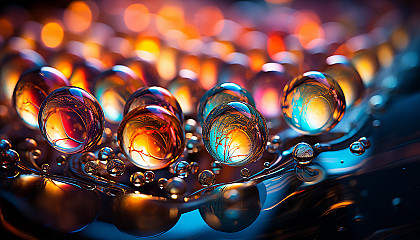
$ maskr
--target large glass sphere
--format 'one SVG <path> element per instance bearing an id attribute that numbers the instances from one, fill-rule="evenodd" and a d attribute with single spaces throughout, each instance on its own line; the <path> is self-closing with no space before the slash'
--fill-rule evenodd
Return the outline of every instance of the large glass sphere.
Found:
<path id="1" fill-rule="evenodd" d="M 242 102 L 231 102 L 222 104 L 213 109 L 207 117 L 203 129 L 203 141 L 208 151 L 212 157 L 221 163 L 232 166 L 241 166 L 257 160 L 260 158 L 267 144 L 268 132 L 265 120 L 257 110 L 249 104 Z"/>
<path id="2" fill-rule="evenodd" d="M 346 102 L 346 107 L 350 107 L 355 103 L 357 104 L 360 100 L 364 92 L 365 88 L 364 84 L 358 72 L 357 71 L 346 57 L 339 55 L 333 55 L 326 59 L 327 66 L 325 68 L 325 72 L 336 80 L 340 86 L 344 94 Z"/>
<path id="3" fill-rule="evenodd" d="M 201 125 L 203 126 L 205 119 L 212 109 L 221 104 L 234 101 L 244 102 L 248 103 L 254 107 L 255 107 L 255 103 L 250 93 L 244 88 L 235 83 L 222 83 L 207 91 L 200 101 L 198 110 L 197 117 Z"/>
<path id="4" fill-rule="evenodd" d="M 39 127 L 43 135 L 50 145 L 59 151 L 71 154 L 88 150 L 101 139 L 104 128 L 104 114 L 97 100 L 91 94 L 84 90 L 76 87 L 63 87 L 56 90 L 47 96 L 40 108 L 39 119 Z"/>
<path id="5" fill-rule="evenodd" d="M 0 67 L 0 91 L 2 98 L 7 99 L 8 102 L 11 101 L 14 89 L 17 82 L 22 73 L 28 70 L 35 68 L 39 68 L 46 65 L 45 60 L 36 52 L 28 49 L 24 49 L 19 51 L 11 53 L 7 55 L 1 60 Z"/>
<path id="6" fill-rule="evenodd" d="M 141 107 L 135 108 L 126 115 L 120 125 L 118 131 L 118 140 L 120 148 L 126 157 L 135 165 L 142 168 L 151 170 L 164 168 L 173 162 L 181 155 L 184 148 L 184 131 L 178 118 L 173 114 L 164 108 L 155 105 Z"/>
<path id="7" fill-rule="evenodd" d="M 121 65 L 115 65 L 109 70 L 104 72 L 97 77 L 94 84 L 93 91 L 94 95 L 98 100 L 103 109 L 106 120 L 112 123 L 119 123 L 123 118 L 123 112 L 125 104 L 130 95 L 135 92 L 139 88 L 145 86 L 145 83 L 141 81 L 137 75 L 129 68 L 125 66 Z"/>
<path id="8" fill-rule="evenodd" d="M 135 58 L 128 59 L 122 63 L 127 66 L 135 72 L 141 80 L 142 79 L 147 85 L 151 86 L 160 84 L 159 83 L 159 79 L 157 71 L 154 65 L 147 61 L 137 57 Z"/>
<path id="9" fill-rule="evenodd" d="M 301 133 L 310 135 L 317 134 L 330 130 L 340 121 L 344 114 L 346 106 L 344 95 L 338 83 L 333 78 L 326 74 L 314 71 L 309 71 L 289 82 L 284 88 L 282 100 L 282 109 L 286 122 L 295 130 Z"/>
<path id="10" fill-rule="evenodd" d="M 124 116 L 129 112 L 134 109 L 138 107 L 146 106 L 151 105 L 155 105 L 160 106 L 166 109 L 175 115 L 179 119 L 182 124 L 184 120 L 183 113 L 179 104 L 175 97 L 167 90 L 161 87 L 155 86 L 150 87 L 144 87 L 138 90 L 130 96 L 126 103 L 124 110 Z"/>
<path id="11" fill-rule="evenodd" d="M 45 98 L 53 91 L 58 88 L 69 85 L 67 78 L 60 72 L 57 69 L 49 67 L 43 67 L 23 73 L 21 76 L 15 87 L 13 94 L 13 104 L 19 116 L 24 122 L 27 125 L 32 128 L 38 128 L 38 113 L 41 105 Z"/>

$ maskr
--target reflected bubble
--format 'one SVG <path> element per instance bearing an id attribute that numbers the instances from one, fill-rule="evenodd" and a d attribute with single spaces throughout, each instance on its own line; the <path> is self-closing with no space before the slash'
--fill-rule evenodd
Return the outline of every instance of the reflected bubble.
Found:
<path id="1" fill-rule="evenodd" d="M 315 184 L 325 179 L 326 175 L 326 173 L 324 169 L 318 164 L 310 164 L 308 165 L 297 165 L 295 168 L 295 172 L 298 179 L 306 183 L 307 184 Z"/>
<path id="2" fill-rule="evenodd" d="M 124 118 L 119 127 L 118 132 L 118 140 L 121 150 L 128 159 L 135 165 L 141 168 L 152 170 L 164 168 L 173 162 L 181 155 L 184 148 L 184 132 L 180 121 L 170 112 L 163 107 L 155 106 L 146 106 L 137 108 L 128 113 Z"/>
<path id="3" fill-rule="evenodd" d="M 131 95 L 128 100 L 124 108 L 124 116 L 128 114 L 132 110 L 138 107 L 142 107 L 150 105 L 156 105 L 164 108 L 175 115 L 182 124 L 184 120 L 184 116 L 180 106 L 176 98 L 167 90 L 161 87 L 155 86 L 150 87 L 144 87 L 138 90 Z"/>
<path id="4" fill-rule="evenodd" d="M 351 152 L 355 155 L 362 155 L 365 151 L 366 150 L 364 146 L 361 142 L 357 141 L 356 141 L 352 143 L 349 148 Z"/>
<path id="5" fill-rule="evenodd" d="M 177 177 L 173 177 L 167 181 L 164 187 L 165 193 L 166 191 L 167 196 L 173 199 L 181 199 L 187 191 L 188 187 L 185 181 L 181 178 Z"/>
<path id="6" fill-rule="evenodd" d="M 206 193 L 206 195 L 211 195 L 212 196 L 210 200 L 199 208 L 200 213 L 205 222 L 212 228 L 219 231 L 232 233 L 233 232 L 237 232 L 244 229 L 250 225 L 256 220 L 260 213 L 261 208 L 260 195 L 258 188 L 254 185 L 249 183 L 234 183 L 220 186 Z"/>
<path id="7" fill-rule="evenodd" d="M 38 118 L 39 125 L 41 132 L 50 145 L 57 150 L 66 153 L 76 153 L 88 150 L 98 142 L 101 138 L 105 123 L 103 113 L 99 104 L 93 96 L 84 90 L 76 87 L 62 87 L 49 94 L 41 106 Z"/>
<path id="8" fill-rule="evenodd" d="M 215 182 L 215 175 L 212 171 L 208 170 L 203 170 L 198 176 L 198 181 L 201 185 L 205 187 L 208 186 L 213 185 Z"/>
<path id="9" fill-rule="evenodd" d="M 343 56 L 339 55 L 334 55 L 327 58 L 326 61 L 327 65 L 324 70 L 325 72 L 336 80 L 340 86 L 344 94 L 346 102 L 346 107 L 350 107 L 355 103 L 357 104 L 360 100 L 364 93 L 365 88 L 362 80 L 358 72 L 347 58 Z"/>
<path id="10" fill-rule="evenodd" d="M 46 96 L 55 90 L 55 89 L 69 85 L 68 81 L 62 73 L 55 69 L 50 67 L 41 67 L 41 68 L 25 72 L 19 79 L 15 87 L 13 94 L 13 104 L 19 116 L 24 122 L 28 126 L 32 128 L 39 128 L 38 119 L 38 113 L 43 102 L 48 97 Z"/>
<path id="11" fill-rule="evenodd" d="M 177 223 L 180 216 L 177 206 L 165 199 L 147 195 L 130 193 L 118 196 L 114 201 L 113 208 L 113 213 L 116 227 L 121 231 L 128 234 L 142 237 L 158 235 L 172 228 Z"/>
<path id="12" fill-rule="evenodd" d="M 197 115 L 198 120 L 203 127 L 204 122 L 209 113 L 216 107 L 221 104 L 230 102 L 235 101 L 248 103 L 254 107 L 255 107 L 255 103 L 250 93 L 244 88 L 234 83 L 223 83 L 214 87 L 205 93 L 205 95 L 201 98 Z"/>
<path id="13" fill-rule="evenodd" d="M 145 83 L 141 81 L 135 73 L 129 68 L 125 66 L 121 65 L 114 65 L 111 69 L 106 71 L 102 73 L 96 78 L 94 83 L 93 90 L 94 95 L 98 100 L 103 109 L 106 120 L 112 123 L 119 123 L 123 118 L 123 113 L 126 102 L 130 96 L 132 94 L 139 88 L 145 86 Z"/>
<path id="14" fill-rule="evenodd" d="M 268 132 L 265 120 L 257 110 L 249 104 L 240 102 L 230 102 L 218 106 L 212 110 L 206 119 L 206 123 L 203 127 L 203 141 L 207 149 L 211 156 L 221 163 L 232 166 L 241 166 L 257 160 L 260 158 L 267 144 Z"/>
<path id="15" fill-rule="evenodd" d="M 111 159 L 113 160 L 108 160 L 106 165 L 107 171 L 111 176 L 115 177 L 123 175 L 125 173 L 126 167 L 123 161 L 119 159 Z"/>
<path id="16" fill-rule="evenodd" d="M 314 152 L 312 146 L 304 142 L 300 142 L 302 143 L 299 143 L 294 146 L 292 154 L 294 158 L 297 163 L 303 165 L 311 163 L 314 157 Z"/>
<path id="17" fill-rule="evenodd" d="M 130 177 L 130 181 L 135 187 L 139 187 L 142 186 L 146 183 L 144 174 L 141 172 L 137 172 L 133 173 Z"/>
<path id="18" fill-rule="evenodd" d="M 270 168 L 271 164 L 270 162 L 264 162 L 263 166 L 265 167 L 263 168 Z"/>
<path id="19" fill-rule="evenodd" d="M 310 71 L 294 79 L 286 85 L 283 93 L 282 104 L 282 110 L 286 121 L 291 128 L 303 134 L 318 134 L 332 129 L 342 118 L 346 107 L 344 94 L 336 81 L 328 75 L 314 71 Z"/>

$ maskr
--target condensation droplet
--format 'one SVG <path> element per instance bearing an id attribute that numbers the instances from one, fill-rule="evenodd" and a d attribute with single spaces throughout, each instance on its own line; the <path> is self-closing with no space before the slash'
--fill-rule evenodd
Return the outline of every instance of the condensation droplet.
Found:
<path id="1" fill-rule="evenodd" d="M 181 161 L 176 164 L 174 169 L 174 173 L 178 175 L 178 177 L 182 178 L 186 178 L 191 172 L 191 167 L 189 163 L 185 161 Z"/>
<path id="2" fill-rule="evenodd" d="M 355 155 L 361 155 L 365 152 L 365 148 L 361 142 L 357 141 L 355 142 L 353 142 L 350 146 L 350 148 L 349 146 L 351 152 Z"/>
<path id="3" fill-rule="evenodd" d="M 312 146 L 304 142 L 302 142 L 297 144 L 296 144 L 293 150 L 292 154 L 295 160 L 298 164 L 302 164 L 302 165 L 311 163 L 314 157 L 314 152 Z"/>
<path id="4" fill-rule="evenodd" d="M 146 181 L 145 178 L 144 174 L 141 172 L 137 172 L 133 173 L 130 177 L 130 181 L 135 187 L 139 187 L 144 185 Z"/>
<path id="5" fill-rule="evenodd" d="M 214 184 L 215 180 L 215 176 L 213 172 L 209 170 L 203 170 L 198 176 L 198 182 L 203 186 L 209 186 Z"/>
<path id="6" fill-rule="evenodd" d="M 251 174 L 249 169 L 247 168 L 242 168 L 240 173 L 243 178 L 246 178 L 250 176 Z"/>
<path id="7" fill-rule="evenodd" d="M 154 181 L 155 177 L 155 173 L 152 171 L 146 171 L 144 174 L 146 183 L 149 183 Z"/>

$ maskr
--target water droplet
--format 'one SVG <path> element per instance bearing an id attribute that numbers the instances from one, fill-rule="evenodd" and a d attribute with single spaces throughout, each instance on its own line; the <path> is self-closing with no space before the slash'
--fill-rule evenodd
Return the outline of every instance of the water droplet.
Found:
<path id="1" fill-rule="evenodd" d="M 341 160 L 342 165 L 344 162 L 344 160 Z"/>
<path id="2" fill-rule="evenodd" d="M 141 172 L 137 172 L 133 173 L 130 177 L 130 181 L 135 187 L 139 187 L 144 185 L 146 181 L 145 178 L 144 174 Z"/>
<path id="3" fill-rule="evenodd" d="M 251 174 L 248 168 L 242 168 L 240 173 L 243 178 L 246 178 L 250 176 Z"/>
<path id="4" fill-rule="evenodd" d="M 203 170 L 198 176 L 198 182 L 202 185 L 206 187 L 207 186 L 213 185 L 215 182 L 215 176 L 213 172 L 209 170 Z"/>
<path id="5" fill-rule="evenodd" d="M 394 198 L 392 200 L 392 205 L 395 206 L 399 206 L 401 203 L 401 199 L 398 197 Z"/>
<path id="6" fill-rule="evenodd" d="M 165 186 L 168 180 L 165 178 L 160 178 L 158 181 L 158 185 L 160 189 L 163 189 Z"/>
<path id="7" fill-rule="evenodd" d="M 98 173 L 99 169 L 99 165 L 97 161 L 90 161 L 86 162 L 86 163 L 84 167 L 84 171 L 89 174 L 92 175 L 96 175 Z"/>
<path id="8" fill-rule="evenodd" d="M 126 167 L 124 163 L 124 162 L 119 159 L 111 159 L 113 160 L 108 160 L 106 165 L 107 171 L 110 175 L 114 177 L 123 175 L 125 171 Z"/>
<path id="9" fill-rule="evenodd" d="M 66 164 L 66 156 L 62 155 L 61 155 L 57 157 L 56 160 L 58 166 L 60 166 Z"/>
<path id="10" fill-rule="evenodd" d="M 104 163 L 110 159 L 113 159 L 115 156 L 115 154 L 112 148 L 108 147 L 104 147 L 100 149 L 98 153 L 98 160 Z"/>
<path id="11" fill-rule="evenodd" d="M 263 168 L 270 168 L 271 164 L 270 162 L 264 162 L 263 166 L 265 167 Z"/>
<path id="12" fill-rule="evenodd" d="M 86 152 L 82 154 L 79 159 L 80 163 L 85 164 L 90 161 L 95 161 L 96 159 L 96 157 L 94 153 L 92 152 Z"/>
<path id="13" fill-rule="evenodd" d="M 376 111 L 384 109 L 385 105 L 385 101 L 383 96 L 379 95 L 373 95 L 369 100 L 369 104 L 372 110 Z"/>
<path id="14" fill-rule="evenodd" d="M 0 144 L 0 152 L 3 152 L 11 148 L 12 147 L 9 141 L 5 139 L 1 139 Z"/>
<path id="15" fill-rule="evenodd" d="M 47 173 L 50 169 L 50 165 L 47 163 L 43 164 L 42 164 L 41 168 L 44 173 Z"/>
<path id="16" fill-rule="evenodd" d="M 188 119 L 185 121 L 184 128 L 185 132 L 188 133 L 192 133 L 192 134 L 196 133 L 198 125 L 198 123 L 193 119 Z"/>
<path id="17" fill-rule="evenodd" d="M 185 181 L 181 178 L 177 177 L 173 177 L 167 181 L 165 187 L 164 185 L 164 189 L 166 193 L 168 196 L 169 197 L 173 199 L 181 199 L 184 195 L 186 192 L 188 187 Z"/>
<path id="18" fill-rule="evenodd" d="M 188 176 L 191 172 L 191 168 L 189 163 L 185 161 L 179 161 L 175 166 L 174 173 L 178 175 L 178 177 L 183 178 L 188 177 Z"/>
<path id="19" fill-rule="evenodd" d="M 376 119 L 377 120 L 373 120 L 372 122 L 372 126 L 376 128 L 380 127 L 381 125 L 381 121 Z"/>
<path id="20" fill-rule="evenodd" d="M 17 166 L 20 160 L 19 154 L 14 150 L 12 149 L 7 149 L 4 153 L 0 155 L 1 165 L 2 168 L 6 169 L 10 169 Z"/>
<path id="21" fill-rule="evenodd" d="M 275 153 L 278 149 L 275 145 L 270 142 L 267 142 L 266 150 L 270 153 Z"/>
<path id="22" fill-rule="evenodd" d="M 304 142 L 302 142 L 297 144 L 296 144 L 293 150 L 292 154 L 295 160 L 298 164 L 302 164 L 302 165 L 311 163 L 314 157 L 314 152 L 312 146 Z"/>
<path id="23" fill-rule="evenodd" d="M 350 148 L 349 146 L 351 152 L 355 155 L 362 155 L 365 151 L 365 149 L 362 143 L 358 141 L 354 142 L 350 145 Z"/>
<path id="24" fill-rule="evenodd" d="M 364 137 L 361 137 L 358 141 L 362 144 L 365 149 L 369 149 L 371 146 L 371 144 L 368 138 Z"/>
<path id="25" fill-rule="evenodd" d="M 155 177 L 155 173 L 152 171 L 146 171 L 144 174 L 146 183 L 149 183 L 154 181 Z"/>
<path id="26" fill-rule="evenodd" d="M 211 170 L 214 174 L 218 175 L 216 174 L 220 174 L 221 170 L 223 167 L 223 166 L 220 162 L 216 161 L 215 161 L 211 163 Z"/>
<path id="27" fill-rule="evenodd" d="M 35 160 L 39 158 L 42 154 L 41 150 L 40 149 L 36 149 L 31 152 L 33 159 L 35 159 Z"/>
<path id="28" fill-rule="evenodd" d="M 191 168 L 191 172 L 192 174 L 196 174 L 198 172 L 199 168 L 199 164 L 196 162 L 191 162 L 190 164 Z"/>

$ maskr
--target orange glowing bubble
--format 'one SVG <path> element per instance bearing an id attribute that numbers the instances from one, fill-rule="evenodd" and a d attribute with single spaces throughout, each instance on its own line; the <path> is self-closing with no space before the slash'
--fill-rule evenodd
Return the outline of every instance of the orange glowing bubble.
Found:
<path id="1" fill-rule="evenodd" d="M 269 36 L 267 43 L 267 50 L 270 57 L 273 58 L 273 56 L 277 53 L 285 51 L 285 46 L 283 40 L 281 36 L 277 34 L 273 34 Z"/>
<path id="2" fill-rule="evenodd" d="M 142 37 L 138 39 L 135 45 L 135 49 L 138 56 L 139 57 L 146 60 L 150 61 L 154 61 L 159 57 L 160 51 L 160 46 L 159 39 L 155 37 L 147 36 L 146 37 Z"/>
<path id="3" fill-rule="evenodd" d="M 58 47 L 62 43 L 64 35 L 64 32 L 62 27 L 59 23 L 55 22 L 50 22 L 46 24 L 45 24 L 41 31 L 41 37 L 42 41 L 46 47 L 50 48 L 54 48 Z"/>
<path id="4" fill-rule="evenodd" d="M 69 30 L 73 32 L 80 33 L 86 31 L 90 26 L 92 22 L 92 18 L 93 18 L 91 9 L 87 3 L 82 1 L 73 1 L 68 7 L 65 11 L 63 17 L 65 25 L 68 29 Z"/>
<path id="5" fill-rule="evenodd" d="M 204 7 L 199 10 L 195 15 L 194 22 L 200 31 L 201 34 L 207 36 L 213 36 L 217 34 L 221 31 L 222 28 L 219 25 L 216 29 L 216 24 L 220 21 L 224 19 L 223 13 L 221 12 L 219 8 L 212 6 L 207 6 L 209 7 Z"/>
<path id="6" fill-rule="evenodd" d="M 87 42 L 86 42 L 82 49 L 82 53 L 84 57 L 85 58 L 89 58 L 100 59 L 101 51 L 101 45 L 93 41 L 89 41 Z M 104 60 L 102 59 L 101 59 L 102 61 Z"/>
<path id="7" fill-rule="evenodd" d="M 168 6 L 164 6 L 159 10 L 157 20 L 157 26 L 158 30 L 162 33 L 164 33 L 169 30 L 174 29 L 182 29 L 185 23 L 184 14 L 183 9 L 179 7 L 167 5 Z"/>
<path id="8" fill-rule="evenodd" d="M 392 45 L 392 46 L 396 48 L 397 50 L 401 50 L 405 49 L 408 45 L 410 41 L 410 38 L 406 30 L 402 26 L 392 33 L 390 40 Z"/>
<path id="9" fill-rule="evenodd" d="M 300 42 L 301 43 L 303 47 L 307 48 L 310 42 L 315 39 L 323 38 L 323 31 L 321 27 L 315 22 L 308 22 L 301 25 L 301 26 L 297 28 L 296 33 Z"/>
<path id="10" fill-rule="evenodd" d="M 124 12 L 124 21 L 126 25 L 130 30 L 135 32 L 139 32 L 147 28 L 150 22 L 150 15 L 148 9 L 144 5 L 140 4 L 132 4 L 128 6 Z"/>

